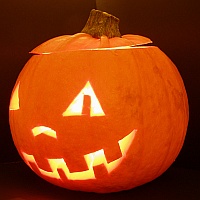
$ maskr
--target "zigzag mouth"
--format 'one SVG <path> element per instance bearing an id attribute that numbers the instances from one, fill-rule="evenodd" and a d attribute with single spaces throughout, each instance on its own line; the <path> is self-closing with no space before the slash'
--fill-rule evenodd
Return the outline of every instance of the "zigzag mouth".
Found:
<path id="1" fill-rule="evenodd" d="M 134 139 L 135 135 L 137 131 L 135 128 L 133 131 L 122 139 L 118 141 L 119 145 L 122 155 L 121 157 L 109 163 L 107 162 L 104 151 L 103 149 L 84 155 L 84 157 L 88 167 L 88 170 L 84 171 L 77 172 L 73 172 L 71 173 L 68 168 L 66 163 L 63 158 L 55 159 L 47 159 L 51 168 L 51 172 L 43 170 L 44 169 L 39 168 L 39 167 L 33 155 L 30 155 L 22 151 L 21 152 L 25 162 L 33 171 L 37 170 L 37 172 L 44 176 L 52 178 L 61 179 L 62 181 L 63 177 L 63 172 L 64 174 L 64 178 L 66 178 L 69 180 L 81 180 L 96 179 L 95 173 L 93 168 L 95 167 L 103 164 L 107 170 L 108 174 L 109 174 L 115 169 L 119 166 L 126 156 L 126 154 L 128 151 Z"/>

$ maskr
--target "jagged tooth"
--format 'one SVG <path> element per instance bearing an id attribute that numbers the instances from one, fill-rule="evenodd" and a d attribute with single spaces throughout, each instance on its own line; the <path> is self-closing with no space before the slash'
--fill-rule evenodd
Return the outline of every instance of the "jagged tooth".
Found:
<path id="1" fill-rule="evenodd" d="M 119 158 L 115 160 L 108 163 L 103 149 L 100 150 L 86 155 L 84 156 L 89 169 L 91 169 L 91 171 L 93 167 L 99 166 L 103 164 L 107 170 L 108 173 L 112 172 L 122 161 L 131 145 L 134 139 L 135 135 L 137 131 L 135 128 L 130 134 L 126 136 L 118 142 L 121 152 L 122 156 Z"/>
<path id="2" fill-rule="evenodd" d="M 66 165 L 67 165 L 70 172 L 72 173 L 77 172 L 84 171 L 88 170 L 88 167 L 86 162 L 83 156 L 79 155 L 73 154 L 73 157 L 70 157 L 65 160 Z"/>
<path id="3" fill-rule="evenodd" d="M 85 155 L 84 156 L 89 169 L 91 169 L 94 167 L 92 166 L 97 166 L 104 163 L 107 163 L 105 157 L 104 150 L 102 149 L 100 150 L 99 150 L 95 152 Z"/>
<path id="4" fill-rule="evenodd" d="M 122 152 L 121 152 L 119 144 L 116 142 L 111 145 L 108 145 L 112 147 L 113 148 L 106 148 L 104 149 L 105 155 L 107 162 L 108 163 L 109 163 L 122 157 Z"/>
<path id="5" fill-rule="evenodd" d="M 51 171 L 46 171 L 40 168 L 37 163 L 33 155 L 30 155 L 24 152 L 22 152 L 22 154 L 26 163 L 31 169 L 39 174 L 39 173 L 46 177 L 55 178 L 59 180 L 63 179 L 74 180 L 82 180 L 95 179 L 95 177 L 93 169 L 90 169 L 85 171 L 70 173 L 70 172 L 64 160 L 65 159 L 47 159 L 51 168 Z"/>
<path id="6" fill-rule="evenodd" d="M 101 167 L 100 174 L 110 173 L 111 172 L 121 163 L 132 143 L 134 139 L 135 135 L 137 131 L 135 128 L 131 133 L 122 139 L 118 142 L 121 150 L 122 155 L 123 156 L 109 163 L 107 162 L 104 151 L 103 149 L 100 150 L 86 155 L 84 156 L 87 166 L 89 169 L 85 171 L 75 172 L 71 173 L 64 159 L 47 159 L 48 162 L 51 168 L 51 171 L 46 171 L 40 168 L 37 163 L 33 155 L 30 155 L 24 152 L 21 152 L 27 165 L 35 171 L 35 172 L 40 173 L 45 176 L 58 179 L 78 180 L 82 180 L 95 179 L 95 173 L 99 176 L 99 172 L 93 172 L 97 170 L 97 168 Z M 104 165 L 103 167 L 102 169 L 102 165 Z"/>
<path id="7" fill-rule="evenodd" d="M 96 179 L 104 177 L 107 175 L 108 175 L 108 172 L 109 174 L 107 167 L 103 164 L 99 164 L 101 165 L 95 166 L 93 168 L 95 176 Z"/>

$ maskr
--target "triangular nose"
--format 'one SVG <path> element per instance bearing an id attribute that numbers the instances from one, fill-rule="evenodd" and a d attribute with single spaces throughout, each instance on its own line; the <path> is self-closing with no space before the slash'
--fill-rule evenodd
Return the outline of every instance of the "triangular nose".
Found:
<path id="1" fill-rule="evenodd" d="M 88 81 L 81 91 L 80 92 L 74 99 L 62 115 L 65 116 L 80 116 L 84 114 L 85 114 L 85 109 L 87 109 L 84 105 L 85 104 L 84 101 L 85 100 L 87 105 L 91 107 L 89 108 L 88 109 L 89 113 L 90 117 L 99 116 L 105 116 L 105 114 L 99 102 L 98 98 L 97 98 L 93 89 L 89 81 Z M 87 97 L 89 96 L 90 98 Z M 90 101 L 90 106 L 89 104 Z M 85 95 L 85 99 L 84 97 Z"/>

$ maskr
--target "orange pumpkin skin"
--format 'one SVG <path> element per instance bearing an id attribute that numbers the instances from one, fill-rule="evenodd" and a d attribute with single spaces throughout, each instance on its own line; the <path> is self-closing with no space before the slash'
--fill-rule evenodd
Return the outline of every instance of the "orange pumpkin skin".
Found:
<path id="1" fill-rule="evenodd" d="M 102 193 L 113 192 L 130 189 L 148 182 L 162 174 L 173 162 L 179 153 L 184 141 L 188 120 L 188 104 L 187 97 L 183 82 L 175 66 L 163 52 L 156 47 L 152 46 L 143 47 L 115 48 L 88 50 L 79 50 L 45 53 L 38 55 L 33 55 L 19 75 L 12 95 L 10 107 L 10 123 L 13 140 L 21 156 L 34 172 L 46 180 L 54 184 L 68 189 Z M 50 162 L 54 159 L 64 159 L 72 173 L 87 170 L 84 160 L 84 155 L 103 149 L 106 157 L 111 162 L 119 158 L 119 150 L 118 141 L 134 130 L 137 130 L 134 138 L 127 152 L 116 168 L 109 173 L 103 163 L 94 167 L 95 177 L 82 180 L 70 180 L 66 175 L 61 165 L 54 170 Z M 92 117 L 88 114 L 77 116 L 63 116 L 63 113 L 88 81 L 91 85 L 100 103 L 105 115 Z M 32 129 L 39 126 L 49 127 L 56 132 L 57 138 L 42 134 L 34 136 Z M 17 103 L 13 104 L 13 96 L 17 96 Z M 56 178 L 52 173 L 57 173 Z"/>
<path id="2" fill-rule="evenodd" d="M 84 33 L 80 33 L 70 36 L 66 35 L 51 39 L 32 50 L 33 55 L 21 72 L 15 84 L 11 98 L 9 116 L 12 135 L 16 148 L 24 161 L 37 175 L 54 184 L 68 189 L 102 193 L 115 192 L 130 189 L 148 182 L 162 174 L 173 162 L 180 151 L 184 141 L 188 122 L 188 100 L 182 79 L 175 66 L 170 60 L 159 48 L 152 46 L 141 46 L 152 42 L 147 38 L 136 35 L 125 35 L 121 37 L 115 25 L 117 19 L 112 16 L 92 9 L 90 19 L 84 28 Z M 86 33 L 93 33 L 93 23 L 97 28 L 95 34 L 100 35 L 97 39 Z M 102 28 L 102 20 L 107 25 Z M 112 30 L 108 35 L 104 36 L 110 29 Z"/>

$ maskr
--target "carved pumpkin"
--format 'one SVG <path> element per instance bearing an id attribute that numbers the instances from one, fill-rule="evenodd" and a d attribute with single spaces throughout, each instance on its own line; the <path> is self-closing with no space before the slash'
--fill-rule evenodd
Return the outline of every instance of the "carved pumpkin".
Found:
<path id="1" fill-rule="evenodd" d="M 185 137 L 188 120 L 188 104 L 183 82 L 175 66 L 163 52 L 154 46 L 146 46 L 142 44 L 151 43 L 149 39 L 140 36 L 130 35 L 120 36 L 116 29 L 117 18 L 98 11 L 92 10 L 90 18 L 83 32 L 70 36 L 63 36 L 52 39 L 44 43 L 32 51 L 33 55 L 21 72 L 17 80 L 11 97 L 10 108 L 10 123 L 13 140 L 19 153 L 28 166 L 37 174 L 44 179 L 56 185 L 74 190 L 98 192 L 113 192 L 130 189 L 148 182 L 159 176 L 173 163 L 181 148 Z M 105 28 L 100 34 L 88 33 L 98 22 L 102 20 L 106 22 L 106 28 L 114 26 L 111 36 L 104 36 L 109 31 Z M 99 31 L 104 29 L 95 28 Z"/>

